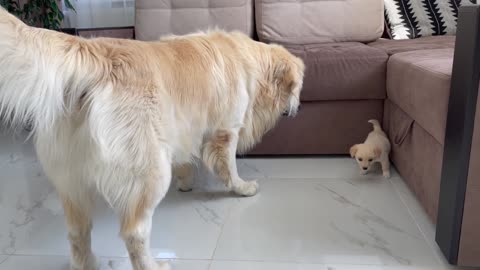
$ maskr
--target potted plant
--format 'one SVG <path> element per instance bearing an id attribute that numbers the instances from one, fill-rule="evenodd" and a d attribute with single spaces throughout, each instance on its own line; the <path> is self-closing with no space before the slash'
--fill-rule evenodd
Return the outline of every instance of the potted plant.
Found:
<path id="1" fill-rule="evenodd" d="M 57 30 L 69 33 L 73 30 L 65 29 L 61 29 L 61 24 L 64 18 L 64 15 L 61 9 L 61 3 L 57 0 L 31 0 L 27 1 L 22 5 L 20 0 L 0 0 L 0 5 L 13 14 L 31 26 L 41 27 L 54 30 Z M 70 0 L 64 0 L 63 2 L 66 8 L 75 11 L 75 10 Z"/>

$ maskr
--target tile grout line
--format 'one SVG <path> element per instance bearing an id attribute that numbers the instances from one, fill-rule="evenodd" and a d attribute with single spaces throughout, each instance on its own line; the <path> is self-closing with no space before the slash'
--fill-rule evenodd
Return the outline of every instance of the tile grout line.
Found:
<path id="1" fill-rule="evenodd" d="M 263 171 L 254 166 L 250 166 L 252 165 L 245 163 L 247 162 L 241 162 L 241 166 L 242 165 L 251 170 L 255 173 L 256 173 L 260 174 L 260 178 L 259 176 L 258 178 L 269 179 L 268 173 L 267 175 L 264 171 Z M 247 177 L 257 178 L 256 176 L 253 175 L 249 176 L 247 174 L 246 178 Z"/>
<path id="2" fill-rule="evenodd" d="M 212 266 L 214 260 L 218 247 L 220 241 L 224 233 L 224 228 L 226 223 L 227 223 L 231 216 L 231 210 L 236 202 L 236 200 L 231 203 L 231 204 L 228 208 L 228 213 L 223 223 L 222 224 L 219 236 L 218 237 L 212 255 L 210 259 L 209 267 L 208 269 L 210 270 Z"/>
<path id="3" fill-rule="evenodd" d="M 443 263 L 435 251 L 435 247 L 431 245 L 431 244 L 426 234 L 415 217 L 414 218 L 413 212 L 406 202 L 406 200 L 404 197 L 393 182 L 389 178 L 389 182 L 395 191 L 395 192 L 404 206 L 407 210 L 409 214 L 422 236 L 424 241 L 425 241 L 438 264 L 442 267 Z M 402 182 L 403 180 L 404 179 L 400 178 Z"/>
<path id="4" fill-rule="evenodd" d="M 293 264 L 298 265 L 302 264 L 306 265 L 325 266 L 333 265 L 338 266 L 364 266 L 385 267 L 396 267 L 393 265 L 383 264 L 355 263 L 327 263 L 309 262 L 305 262 L 290 260 L 285 260 L 287 261 L 282 260 L 278 261 L 279 260 L 269 260 L 247 259 L 219 259 L 217 260 L 214 259 L 210 260 L 211 263 L 216 262 L 234 262 L 239 263 L 237 262 L 244 263 L 262 263 L 287 264 Z"/>
<path id="5" fill-rule="evenodd" d="M 298 265 L 302 264 L 316 266 L 328 266 L 332 265 L 337 266 L 362 266 L 385 267 L 389 267 L 392 265 L 380 264 L 372 264 L 364 263 L 366 264 L 344 263 L 321 263 L 313 262 L 313 263 L 297 261 L 289 260 L 284 261 L 268 260 L 255 260 L 249 259 L 245 260 L 237 259 L 221 259 L 217 260 L 211 259 L 171 259 L 163 261 L 175 261 L 179 262 L 186 261 L 201 261 L 205 262 L 208 261 L 209 263 L 208 269 L 210 270 L 213 262 L 222 262 L 245 263 L 265 263 L 280 264 L 284 265 L 293 264 Z M 2 261 L 0 261 L 0 265 L 10 258 L 15 257 L 51 257 L 60 257 L 69 259 L 71 257 L 68 255 L 9 255 Z M 99 256 L 98 259 L 110 259 L 119 260 L 121 259 L 126 260 L 130 263 L 128 257 L 121 257 L 109 256 L 105 257 L 103 256 Z"/>
<path id="6" fill-rule="evenodd" d="M 266 180 L 279 181 L 300 180 L 356 180 L 355 176 L 349 177 L 302 177 L 298 176 L 300 177 L 274 177 L 258 178 L 258 180 Z M 377 176 L 379 177 L 370 178 L 358 179 L 361 180 L 366 180 L 364 181 L 370 180 L 374 181 L 375 180 L 384 180 L 386 179 L 382 176 Z M 391 179 L 398 178 L 402 178 L 399 176 L 392 176 Z"/>
<path id="7" fill-rule="evenodd" d="M 28 257 L 33 258 L 37 257 L 40 258 L 65 258 L 69 260 L 71 258 L 70 255 L 60 254 L 14 254 L 8 255 L 0 254 L 0 256 L 7 256 L 2 260 L 0 260 L 0 265 L 8 260 L 8 259 L 16 257 L 19 258 L 24 258 Z M 168 262 L 176 262 L 174 261 L 181 262 L 189 262 L 187 261 L 194 262 L 208 262 L 209 264 L 213 261 L 210 259 L 200 259 L 178 258 L 153 258 L 157 261 Z M 103 260 L 111 260 L 118 261 L 125 260 L 131 263 L 129 257 L 117 256 L 97 256 L 98 259 Z"/>
<path id="8" fill-rule="evenodd" d="M 5 256 L 5 258 L 1 260 L 0 261 L 0 265 L 7 261 L 11 256 L 12 255 L 0 255 L 1 256 Z"/>
<path id="9" fill-rule="evenodd" d="M 213 260 L 210 260 L 208 266 L 207 270 L 211 270 L 212 268 Z"/>

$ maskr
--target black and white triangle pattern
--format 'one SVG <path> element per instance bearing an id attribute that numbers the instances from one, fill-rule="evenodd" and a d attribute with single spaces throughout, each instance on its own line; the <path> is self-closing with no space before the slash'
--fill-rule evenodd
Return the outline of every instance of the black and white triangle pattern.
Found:
<path id="1" fill-rule="evenodd" d="M 437 35 L 454 35 L 456 31 L 458 12 L 458 7 L 465 4 L 470 4 L 476 2 L 476 0 L 384 0 L 385 6 L 385 13 L 387 29 L 391 38 L 396 40 L 405 39 L 411 39 L 421 37 Z"/>

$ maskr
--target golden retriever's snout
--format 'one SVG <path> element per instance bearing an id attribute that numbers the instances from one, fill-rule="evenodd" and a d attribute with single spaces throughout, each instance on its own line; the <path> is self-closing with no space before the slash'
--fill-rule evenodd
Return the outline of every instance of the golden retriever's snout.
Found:
<path id="1" fill-rule="evenodd" d="M 298 113 L 299 111 L 300 113 L 301 105 L 300 103 L 296 108 L 292 109 L 287 109 L 282 112 L 282 116 L 291 117 L 295 117 Z"/>

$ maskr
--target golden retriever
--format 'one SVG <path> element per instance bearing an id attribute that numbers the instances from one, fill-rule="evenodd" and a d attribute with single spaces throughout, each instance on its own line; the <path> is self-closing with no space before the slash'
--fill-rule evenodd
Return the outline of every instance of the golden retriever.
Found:
<path id="1" fill-rule="evenodd" d="M 284 112 L 294 116 L 298 107 L 304 72 L 304 63 L 279 45 L 269 45 L 254 41 L 243 34 L 218 31 L 166 38 L 153 42 L 100 38 L 85 39 L 47 30 L 29 27 L 0 7 L 0 111 L 11 124 L 20 126 L 31 119 L 37 155 L 47 175 L 55 187 L 63 203 L 71 247 L 71 268 L 85 270 L 97 269 L 98 264 L 90 248 L 91 215 L 95 194 L 100 194 L 119 215 L 122 233 L 134 270 L 149 270 L 168 269 L 168 264 L 157 264 L 149 251 L 151 218 L 155 208 L 165 195 L 171 182 L 173 166 L 180 180 L 179 189 L 186 190 L 191 189 L 191 161 L 198 158 L 221 179 L 229 189 L 240 195 L 249 196 L 256 194 L 258 186 L 254 181 L 247 182 L 239 177 L 236 166 L 236 153 L 248 151 L 272 127 Z"/>

